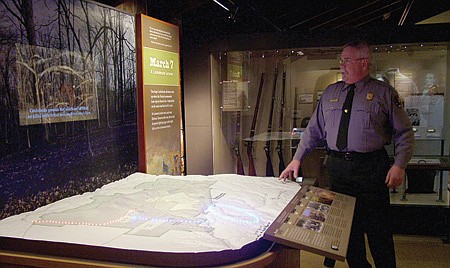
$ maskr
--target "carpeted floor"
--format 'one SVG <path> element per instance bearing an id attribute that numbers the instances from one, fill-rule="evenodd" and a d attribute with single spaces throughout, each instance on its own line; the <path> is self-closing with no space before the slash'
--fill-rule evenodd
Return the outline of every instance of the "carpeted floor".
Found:
<path id="1" fill-rule="evenodd" d="M 394 235 L 397 265 L 398 268 L 446 268 L 450 267 L 450 244 L 445 244 L 441 238 L 437 237 L 406 235 Z M 305 251 L 301 251 L 301 256 L 300 260 L 302 268 L 309 268 L 324 267 L 323 264 L 324 257 L 311 253 Z M 347 263 L 337 261 L 335 267 L 336 268 L 344 268 L 348 267 Z M 374 268 L 372 259 L 369 253 L 368 259 Z"/>

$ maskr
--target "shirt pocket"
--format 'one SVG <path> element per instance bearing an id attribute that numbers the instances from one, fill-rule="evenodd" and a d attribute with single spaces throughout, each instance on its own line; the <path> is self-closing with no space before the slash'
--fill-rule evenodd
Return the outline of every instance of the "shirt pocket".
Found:
<path id="1" fill-rule="evenodd" d="M 340 107 L 334 106 L 329 106 L 325 108 L 325 112 L 326 116 L 325 117 L 326 121 L 326 125 L 333 127 L 335 127 L 339 125 L 339 120 L 341 112 L 342 112 Z"/>
<path id="2" fill-rule="evenodd" d="M 373 128 L 372 123 L 373 125 L 374 119 L 376 121 L 380 111 L 380 105 L 378 102 L 372 101 L 366 101 L 363 105 L 356 107 L 357 112 L 357 116 L 358 126 L 363 128 L 365 129 L 369 129 Z"/>

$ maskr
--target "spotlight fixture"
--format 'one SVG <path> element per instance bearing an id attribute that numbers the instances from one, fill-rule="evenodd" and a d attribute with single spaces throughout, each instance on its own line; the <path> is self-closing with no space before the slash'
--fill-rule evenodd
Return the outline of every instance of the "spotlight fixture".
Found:
<path id="1" fill-rule="evenodd" d="M 228 18 L 232 20 L 234 22 L 236 22 L 236 19 L 237 13 L 239 9 L 239 7 L 235 7 L 234 10 L 235 11 L 230 11 L 229 17 Z"/>
<path id="2" fill-rule="evenodd" d="M 234 22 L 236 22 L 236 18 L 239 8 L 233 1 L 229 0 L 228 1 L 230 6 L 232 7 L 228 7 L 223 4 L 218 0 L 213 0 L 214 2 L 224 9 L 229 13 L 228 18 Z"/>

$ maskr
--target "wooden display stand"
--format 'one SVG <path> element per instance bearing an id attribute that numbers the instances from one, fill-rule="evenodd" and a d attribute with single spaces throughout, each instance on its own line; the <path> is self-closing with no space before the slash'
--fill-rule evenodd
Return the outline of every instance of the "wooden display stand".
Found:
<path id="1" fill-rule="evenodd" d="M 0 266 L 9 268 L 36 267 L 51 268 L 55 267 L 74 268 L 109 267 L 218 267 L 241 268 L 260 267 L 283 268 L 300 267 L 300 250 L 306 250 L 324 256 L 343 261 L 346 254 L 355 201 L 354 198 L 313 186 L 317 180 L 305 178 L 300 189 L 265 232 L 263 238 L 252 242 L 236 250 L 229 250 L 205 252 L 184 253 L 135 250 L 61 242 L 35 240 L 7 237 L 0 237 Z M 299 235 L 290 235 L 290 230 Z"/>
<path id="2" fill-rule="evenodd" d="M 107 268 L 117 268 L 140 267 L 145 267 L 121 263 L 103 262 L 83 259 L 59 257 L 48 255 L 43 255 L 5 251 L 0 251 L 0 266 L 6 268 L 18 268 L 33 267 L 52 268 L 56 267 L 73 268 L 98 268 L 102 267 Z M 272 268 L 283 268 L 300 267 L 300 251 L 276 244 L 271 250 L 251 259 L 236 263 L 219 267 L 236 268 L 267 267 Z"/>

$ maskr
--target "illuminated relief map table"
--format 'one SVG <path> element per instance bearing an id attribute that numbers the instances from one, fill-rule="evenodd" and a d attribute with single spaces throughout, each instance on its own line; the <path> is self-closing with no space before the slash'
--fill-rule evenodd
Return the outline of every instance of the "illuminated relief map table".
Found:
<path id="1" fill-rule="evenodd" d="M 308 187 L 292 182 L 282 183 L 276 178 L 254 177 L 234 175 L 194 176 L 156 176 L 139 173 L 135 173 L 123 179 L 104 186 L 96 191 L 64 199 L 31 212 L 23 213 L 0 221 L 0 263 L 9 261 L 12 257 L 9 253 L 39 254 L 106 262 L 171 267 L 193 267 L 230 265 L 258 258 L 263 255 L 272 253 L 280 247 L 262 236 L 284 209 L 291 209 L 290 202 L 297 201 Z M 332 204 L 324 204 L 316 208 L 324 215 L 328 214 L 326 207 Z M 309 222 L 316 221 L 325 225 L 322 219 L 309 217 Z M 312 212 L 317 210 L 312 204 L 308 209 Z M 315 233 L 320 235 L 319 229 Z"/>

